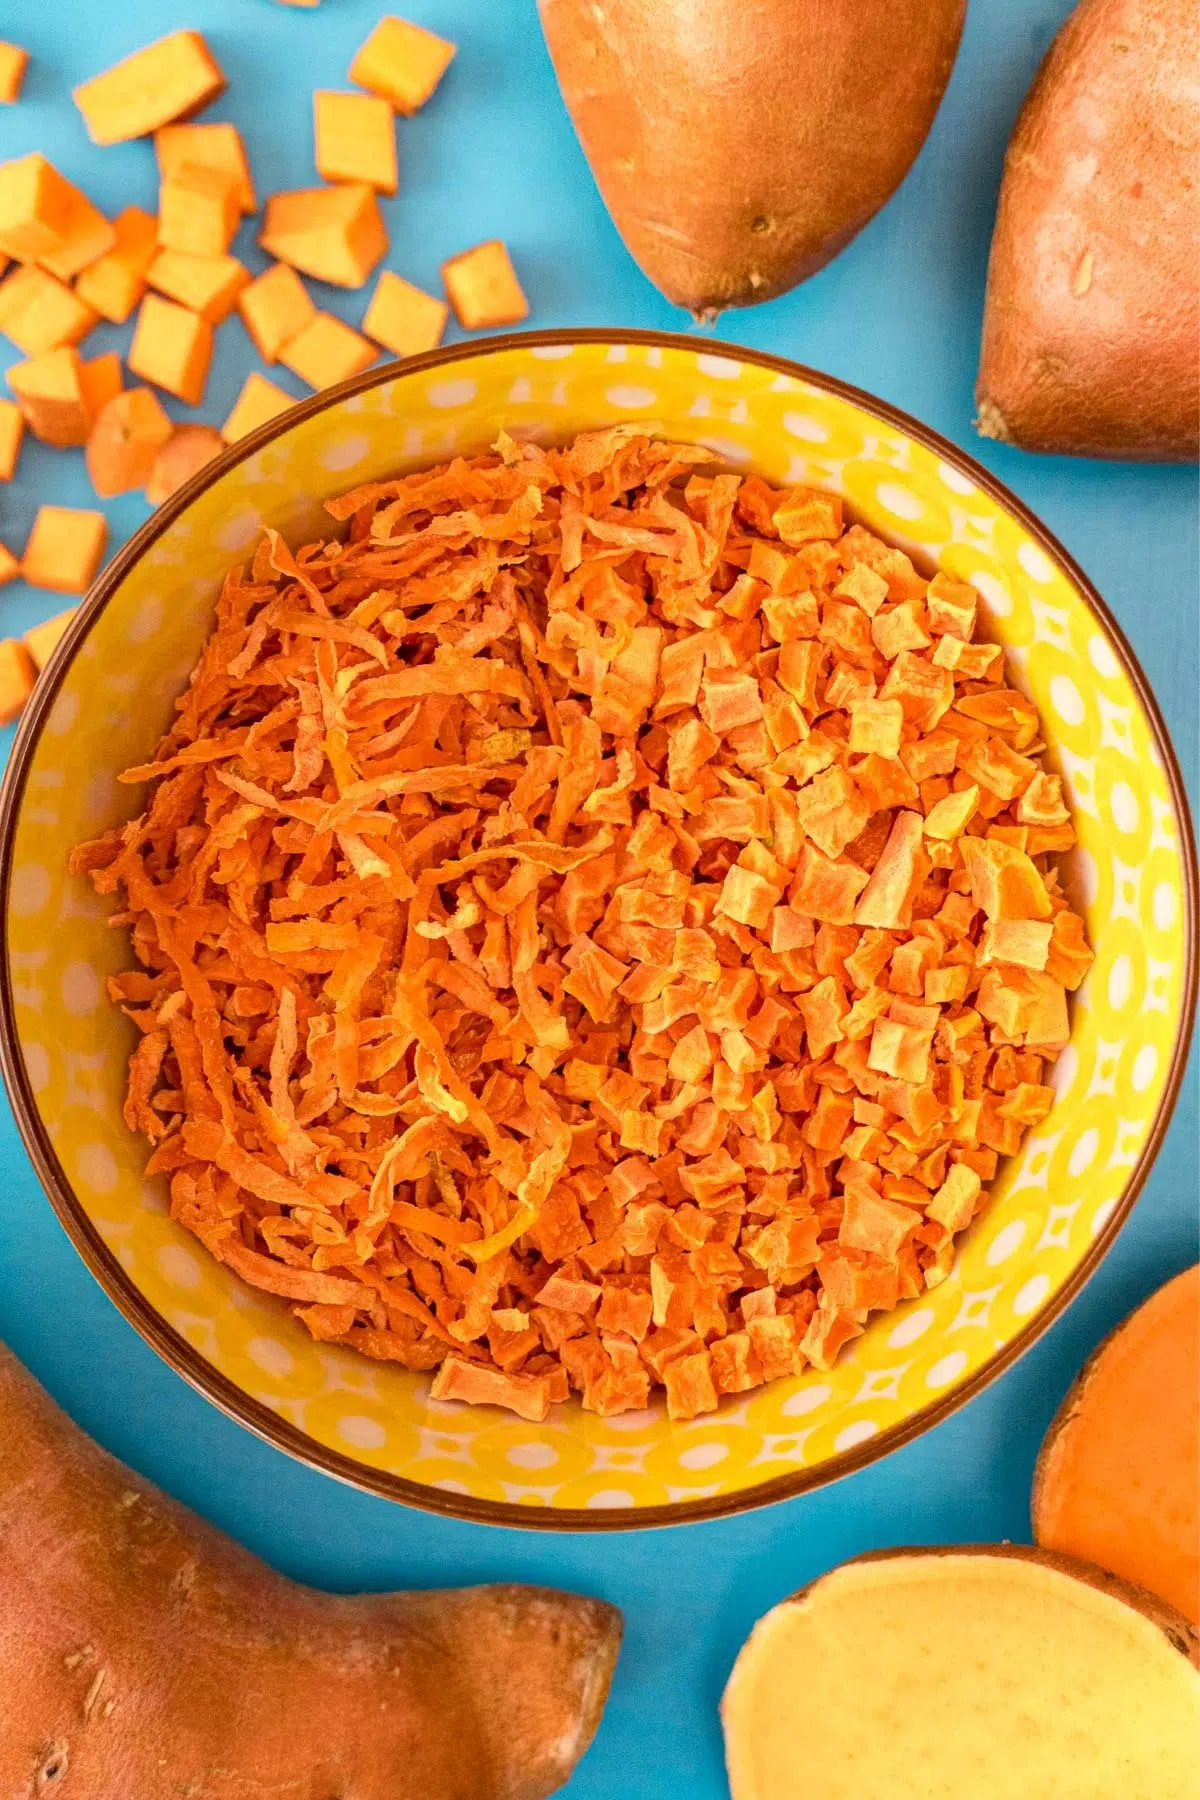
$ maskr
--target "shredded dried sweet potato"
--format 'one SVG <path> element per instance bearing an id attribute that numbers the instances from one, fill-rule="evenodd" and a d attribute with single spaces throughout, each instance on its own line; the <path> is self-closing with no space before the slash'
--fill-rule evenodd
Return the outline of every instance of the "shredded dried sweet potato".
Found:
<path id="1" fill-rule="evenodd" d="M 274 532 L 225 583 L 215 627 L 155 760 L 125 776 L 153 786 L 144 812 L 74 855 L 102 893 L 119 895 L 139 967 L 110 981 L 112 995 L 144 1034 L 130 1064 L 127 1121 L 154 1145 L 148 1168 L 169 1175 L 173 1215 L 246 1281 L 283 1297 L 314 1336 L 434 1374 L 435 1397 L 505 1405 L 534 1420 L 574 1389 L 600 1414 L 644 1406 L 657 1385 L 678 1418 L 810 1364 L 826 1369 L 871 1313 L 941 1282 L 997 1168 L 1052 1103 L 1046 1067 L 1067 1039 L 1067 994 L 1091 960 L 1053 861 L 1073 840 L 1059 780 L 1042 766 L 1037 716 L 992 646 L 974 643 L 975 593 L 845 522 L 833 496 L 700 470 L 712 453 L 618 427 L 550 451 L 502 437 L 491 454 L 360 488 L 327 507 L 349 534 L 292 552 Z"/>

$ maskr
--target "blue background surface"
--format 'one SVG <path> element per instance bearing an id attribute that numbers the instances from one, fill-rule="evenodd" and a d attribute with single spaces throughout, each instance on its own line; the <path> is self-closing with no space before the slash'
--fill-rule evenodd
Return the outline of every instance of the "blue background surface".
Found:
<path id="1" fill-rule="evenodd" d="M 75 1257 L 29 1167 L 6 1107 L 0 1104 L 0 1334 L 86 1429 L 116 1453 L 295 1577 L 343 1590 L 516 1578 L 559 1584 L 602 1595 L 624 1608 L 628 1636 L 598 1740 L 569 1788 L 573 1800 L 718 1800 L 726 1794 L 716 1705 L 735 1652 L 758 1614 L 840 1558 L 889 1543 L 1027 1539 L 1029 1476 L 1042 1431 L 1083 1356 L 1141 1297 L 1197 1255 L 1196 1086 L 1193 1075 L 1133 1219 L 1089 1288 L 1028 1355 L 967 1408 L 896 1455 L 823 1492 L 721 1523 L 615 1536 L 561 1536 L 461 1525 L 366 1497 L 300 1467 L 227 1420 L 167 1369 L 121 1318 Z M 812 363 L 906 408 L 974 453 L 1038 512 L 1097 582 L 1131 639 L 1162 705 L 1193 792 L 1197 755 L 1197 491 L 1195 471 L 1032 458 L 975 438 L 971 400 L 989 236 L 1005 142 L 1022 97 L 1069 0 L 973 0 L 958 63 L 928 144 L 898 196 L 831 268 L 780 301 L 721 319 L 716 335 Z M 395 0 L 405 14 L 458 41 L 461 51 L 430 106 L 400 125 L 401 195 L 384 205 L 393 242 L 387 264 L 436 292 L 439 261 L 486 236 L 506 237 L 531 301 L 531 326 L 686 326 L 629 260 L 594 188 L 559 98 L 530 0 Z M 92 147 L 68 90 L 149 39 L 181 26 L 204 30 L 231 86 L 205 117 L 234 119 L 244 131 L 259 195 L 312 183 L 310 88 L 343 86 L 350 57 L 384 8 L 380 0 L 327 0 L 314 12 L 257 0 L 7 0 L 0 29 L 33 55 L 22 102 L 0 109 L 0 160 L 41 148 L 109 213 L 130 202 L 157 205 L 151 144 Z M 0 537 L 19 553 L 38 502 L 95 505 L 79 452 L 54 452 L 27 439 L 15 483 L 0 489 Z M 205 406 L 190 415 L 221 422 L 255 358 L 236 318 L 221 331 Z M 13 635 L 60 607 L 59 599 L 14 584 L 0 591 L 0 635 Z M 139 496 L 108 502 L 112 550 L 146 515 Z M 358 323 L 367 296 L 313 286 L 321 304 Z M 129 328 L 99 327 L 85 353 L 128 344 Z M 260 269 L 250 224 L 234 248 Z"/>

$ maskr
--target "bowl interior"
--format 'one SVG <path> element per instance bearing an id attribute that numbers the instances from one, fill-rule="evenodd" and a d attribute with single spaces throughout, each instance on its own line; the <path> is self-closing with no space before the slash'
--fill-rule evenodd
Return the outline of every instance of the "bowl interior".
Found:
<path id="1" fill-rule="evenodd" d="M 851 398 L 753 360 L 734 360 L 683 344 L 589 340 L 485 347 L 392 375 L 301 420 L 226 471 L 162 528 L 93 619 L 42 718 L 33 720 L 10 866 L 7 931 L 14 1069 L 33 1101 L 32 1128 L 53 1151 L 69 1192 L 58 1201 L 91 1225 L 108 1254 L 108 1286 L 136 1312 L 136 1294 L 189 1346 L 183 1371 L 254 1424 L 347 1477 L 453 1510 L 487 1514 L 496 1503 L 531 1507 L 530 1523 L 722 1509 L 761 1488 L 842 1470 L 937 1407 L 1032 1328 L 1119 1218 L 1120 1202 L 1152 1141 L 1174 1071 L 1187 983 L 1186 872 L 1172 786 L 1122 648 L 1047 542 L 958 460 Z M 840 491 L 864 523 L 980 589 L 990 633 L 1006 645 L 1012 676 L 1034 697 L 1073 804 L 1080 841 L 1069 874 L 1098 958 L 1074 1005 L 1073 1039 L 1057 1066 L 1058 1105 L 1010 1163 L 944 1285 L 873 1325 L 830 1374 L 811 1370 L 688 1424 L 671 1424 L 660 1409 L 603 1421 L 571 1404 L 537 1427 L 498 1412 L 430 1402 L 425 1378 L 313 1342 L 277 1301 L 243 1287 L 167 1216 L 163 1184 L 143 1178 L 144 1146 L 121 1123 L 125 1062 L 135 1032 L 105 998 L 104 976 L 129 964 L 123 934 L 106 926 L 107 905 L 64 869 L 69 847 L 138 809 L 138 791 L 116 785 L 117 771 L 148 756 L 205 637 L 221 576 L 271 524 L 297 543 L 323 529 L 319 502 L 360 482 L 487 446 L 500 429 L 557 440 L 616 419 L 645 419 L 669 434 L 710 443 L 731 464 Z"/>

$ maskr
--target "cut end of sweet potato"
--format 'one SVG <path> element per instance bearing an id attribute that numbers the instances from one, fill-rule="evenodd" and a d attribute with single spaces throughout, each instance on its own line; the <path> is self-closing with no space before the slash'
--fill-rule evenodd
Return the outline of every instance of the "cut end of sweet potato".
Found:
<path id="1" fill-rule="evenodd" d="M 1195 1623 L 1200 1623 L 1200 1266 L 1192 1266 L 1155 1293 L 1102 1344 L 1082 1370 L 1050 1428 L 1038 1459 L 1032 1502 L 1034 1534 L 1042 1546 L 1083 1556 L 1162 1596 Z"/>
<path id="2" fill-rule="evenodd" d="M 972 1546 L 882 1553 L 837 1568 L 760 1620 L 737 1660 L 722 1705 L 732 1800 L 791 1800 L 803 1793 L 897 1800 L 970 1792 L 999 1800 L 1066 1794 L 1116 1800 L 1143 1793 L 1159 1800 L 1190 1800 L 1195 1793 L 1195 1748 L 1200 1727 L 1200 1676 L 1191 1661 L 1196 1635 L 1173 1609 L 1083 1563 L 1026 1547 Z"/>

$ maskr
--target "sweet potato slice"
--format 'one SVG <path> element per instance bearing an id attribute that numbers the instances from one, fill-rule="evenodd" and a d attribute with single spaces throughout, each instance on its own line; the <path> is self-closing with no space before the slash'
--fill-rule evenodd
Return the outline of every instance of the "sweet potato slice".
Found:
<path id="1" fill-rule="evenodd" d="M 759 1620 L 736 1663 L 721 1704 L 732 1800 L 794 1800 L 802 1793 L 851 1800 L 909 1800 L 916 1794 L 1018 1800 L 1054 1795 L 1063 1800 L 1190 1800 L 1195 1793 L 1196 1745 L 1200 1731 L 1200 1677 L 1194 1664 L 1196 1635 L 1182 1616 L 1153 1597 L 1077 1560 L 1018 1545 L 887 1551 L 836 1568 Z"/>
<path id="2" fill-rule="evenodd" d="M 1160 1595 L 1194 1622 L 1200 1624 L 1200 1266 L 1192 1266 L 1157 1291 L 1102 1344 L 1085 1365 L 1050 1427 L 1036 1466 L 1032 1505 L 1034 1535 L 1045 1548 L 1079 1554 Z"/>

